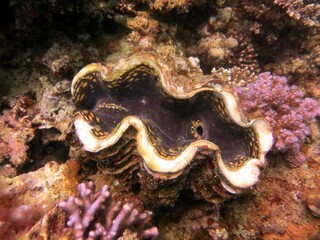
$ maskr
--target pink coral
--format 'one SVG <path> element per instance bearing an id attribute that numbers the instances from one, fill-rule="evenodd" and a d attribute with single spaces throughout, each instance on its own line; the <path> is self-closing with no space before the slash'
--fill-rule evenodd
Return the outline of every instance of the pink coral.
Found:
<path id="1" fill-rule="evenodd" d="M 275 141 L 274 149 L 288 154 L 288 160 L 295 165 L 299 165 L 305 161 L 305 157 L 301 152 L 301 148 L 306 136 L 310 135 L 310 129 L 308 124 L 318 116 L 320 116 L 320 108 L 318 102 L 311 98 L 305 98 L 304 93 L 299 90 L 297 86 L 289 86 L 288 83 L 287 78 L 273 75 L 269 72 L 258 74 L 258 80 L 254 83 L 249 84 L 246 88 L 238 88 L 236 91 L 239 97 L 244 110 L 251 113 L 260 111 L 268 121 L 272 128 L 274 133 Z"/>
<path id="2" fill-rule="evenodd" d="M 115 239 L 123 234 L 124 230 L 129 229 L 137 234 L 138 239 L 155 239 L 158 235 L 158 229 L 155 227 L 147 228 L 148 222 L 148 215 L 145 213 L 140 213 L 133 205 L 129 203 L 122 205 L 121 202 L 112 202 L 111 196 L 107 185 L 103 186 L 101 190 L 97 192 L 95 190 L 95 186 L 93 182 L 86 183 L 82 183 L 78 185 L 78 190 L 80 194 L 80 198 L 69 197 L 66 201 L 60 202 L 59 206 L 70 214 L 69 219 L 67 223 L 68 227 L 72 227 L 74 231 L 74 235 L 76 239 L 103 239 L 108 240 Z M 95 224 L 94 227 L 91 225 Z"/>

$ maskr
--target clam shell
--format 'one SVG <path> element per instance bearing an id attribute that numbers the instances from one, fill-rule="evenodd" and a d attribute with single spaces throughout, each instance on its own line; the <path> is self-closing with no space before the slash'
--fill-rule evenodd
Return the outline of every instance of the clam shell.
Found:
<path id="1" fill-rule="evenodd" d="M 119 145 L 120 141 L 129 136 L 135 143 L 135 154 L 140 156 L 143 166 L 153 177 L 163 179 L 175 179 L 201 155 L 208 156 L 217 168 L 211 170 L 219 173 L 222 186 L 231 193 L 239 193 L 243 189 L 249 188 L 257 182 L 260 172 L 260 168 L 265 165 L 265 156 L 272 146 L 273 142 L 272 133 L 265 119 L 259 118 L 248 121 L 242 113 L 236 98 L 232 93 L 217 85 L 198 84 L 192 87 L 178 86 L 174 83 L 175 76 L 168 65 L 159 60 L 156 54 L 145 52 L 140 52 L 120 61 L 115 67 L 108 67 L 98 63 L 91 64 L 83 68 L 74 78 L 72 82 L 72 93 L 73 99 L 78 109 L 74 123 L 77 135 L 83 144 L 83 148 L 87 151 L 94 152 L 111 149 L 118 144 L 122 149 L 127 149 L 126 145 Z M 132 144 L 130 154 L 122 154 L 114 165 L 120 172 L 138 163 L 130 161 L 132 154 Z"/>

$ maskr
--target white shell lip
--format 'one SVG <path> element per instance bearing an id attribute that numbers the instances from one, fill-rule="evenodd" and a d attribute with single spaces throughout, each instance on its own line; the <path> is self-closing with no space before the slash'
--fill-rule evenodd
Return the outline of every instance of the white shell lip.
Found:
<path id="1" fill-rule="evenodd" d="M 260 150 L 260 154 L 259 158 L 253 158 L 248 161 L 240 168 L 235 170 L 228 167 L 221 158 L 219 147 L 211 142 L 203 140 L 198 140 L 193 142 L 178 155 L 170 159 L 164 158 L 156 152 L 149 139 L 147 129 L 143 122 L 138 117 L 132 116 L 125 117 L 119 124 L 115 131 L 101 139 L 97 139 L 91 132 L 92 126 L 84 119 L 80 115 L 76 115 L 74 123 L 77 135 L 83 144 L 83 148 L 87 151 L 96 152 L 109 147 L 116 143 L 130 126 L 134 127 L 137 132 L 137 149 L 143 159 L 143 164 L 149 173 L 155 173 L 161 178 L 167 179 L 171 176 L 177 177 L 182 171 L 193 159 L 201 148 L 211 150 L 215 153 L 215 157 L 219 170 L 228 183 L 222 183 L 227 191 L 234 193 L 238 193 L 240 189 L 244 189 L 249 188 L 258 182 L 260 172 L 260 168 L 265 165 L 265 155 L 271 148 L 273 144 L 273 137 L 269 126 L 265 120 L 260 118 L 249 121 L 243 116 L 240 110 L 235 98 L 231 93 L 225 92 L 219 87 L 201 87 L 191 91 L 185 92 L 184 90 L 173 88 L 169 81 L 171 78 L 170 73 L 162 69 L 168 69 L 168 67 L 158 61 L 154 54 L 150 53 L 138 53 L 132 58 L 137 62 L 146 62 L 159 72 L 159 80 L 162 87 L 171 97 L 179 99 L 187 99 L 202 91 L 210 91 L 219 96 L 224 100 L 227 112 L 230 117 L 235 123 L 244 128 L 253 127 L 257 133 Z M 75 83 L 84 75 L 89 72 L 100 68 L 103 79 L 107 76 L 108 70 L 100 64 L 91 64 L 82 69 L 74 78 L 72 84 L 72 94 Z M 121 65 L 127 64 L 131 59 L 121 61 Z M 234 188 L 238 190 L 232 190 Z"/>
<path id="2" fill-rule="evenodd" d="M 99 69 L 103 77 L 106 76 L 107 76 L 108 70 L 108 69 L 101 64 L 99 63 L 91 63 L 80 70 L 74 77 L 72 81 L 71 88 L 71 94 L 74 95 L 74 89 L 76 84 L 82 77 L 88 73 L 95 71 L 98 69 Z"/>

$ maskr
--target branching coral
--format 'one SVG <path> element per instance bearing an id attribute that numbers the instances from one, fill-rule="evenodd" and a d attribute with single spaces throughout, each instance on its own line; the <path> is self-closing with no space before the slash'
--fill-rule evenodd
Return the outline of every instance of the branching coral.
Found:
<path id="1" fill-rule="evenodd" d="M 123 205 L 119 202 L 114 203 L 111 198 L 111 196 L 107 185 L 103 186 L 101 190 L 97 192 L 95 190 L 95 184 L 92 182 L 78 184 L 78 189 L 81 198 L 68 197 L 67 201 L 60 202 L 59 206 L 64 210 L 71 214 L 67 223 L 68 227 L 72 227 L 74 231 L 74 235 L 76 239 L 115 239 L 123 234 L 123 233 L 127 228 L 136 233 L 136 236 L 140 239 L 154 239 L 158 236 L 158 231 L 156 227 L 148 228 L 148 215 L 145 213 L 139 213 L 137 209 L 134 208 L 133 204 L 128 203 Z M 92 225 L 95 223 L 94 228 Z"/>
<path id="2" fill-rule="evenodd" d="M 298 79 L 303 77 L 312 74 L 317 70 L 309 65 L 315 65 L 315 60 L 312 52 L 318 36 L 317 32 L 320 25 L 320 5 L 314 1 L 307 1 L 295 0 L 291 1 L 277 0 L 265 0 L 261 1 L 241 0 L 244 14 L 239 14 L 244 21 L 241 30 L 245 26 L 245 30 L 250 30 L 252 34 L 252 38 L 255 42 L 255 46 L 259 55 L 259 62 L 262 67 L 265 64 L 274 64 L 274 68 L 278 69 L 276 74 L 284 74 L 291 78 L 294 72 L 300 75 L 295 77 Z M 270 66 L 262 68 L 266 71 L 271 71 Z M 285 73 L 289 71 L 290 75 Z M 311 44 L 312 47 L 306 46 Z"/>
<path id="3" fill-rule="evenodd" d="M 287 76 L 292 81 L 297 82 L 300 86 L 304 86 L 305 89 L 314 96 L 318 96 L 317 92 L 318 88 L 311 87 L 314 83 L 316 86 L 320 79 L 320 47 L 319 43 L 320 39 L 320 35 L 315 31 L 311 34 L 313 35 L 309 34 L 307 41 L 303 43 L 303 51 L 292 51 L 292 49 L 283 49 L 279 55 L 273 56 L 277 62 L 269 63 L 263 67 L 265 70 L 273 72 L 279 75 L 283 75 Z"/>
<path id="4" fill-rule="evenodd" d="M 295 165 L 300 165 L 305 161 L 305 157 L 300 151 L 306 136 L 310 135 L 310 129 L 308 125 L 311 121 L 314 121 L 317 116 L 320 116 L 320 108 L 318 102 L 311 98 L 305 98 L 304 93 L 299 90 L 297 86 L 289 86 L 288 83 L 287 78 L 273 75 L 269 72 L 258 74 L 258 78 L 257 82 L 249 84 L 246 88 L 238 88 L 237 93 L 245 110 L 252 113 L 255 112 L 261 112 L 265 117 L 273 129 L 275 140 L 274 150 L 287 153 L 289 162 Z"/>
<path id="5" fill-rule="evenodd" d="M 207 0 L 145 0 L 141 1 L 133 0 L 119 0 L 121 1 L 116 1 L 117 3 L 117 7 L 120 11 L 124 12 L 126 11 L 130 12 L 134 11 L 137 6 L 138 5 L 143 3 L 144 4 L 150 9 L 155 11 L 164 12 L 176 11 L 180 13 L 185 13 L 189 11 L 189 9 L 193 6 L 201 6 L 207 3 Z"/>
<path id="6" fill-rule="evenodd" d="M 191 46 L 188 50 L 190 55 L 194 55 L 199 56 L 205 65 L 218 67 L 235 67 L 246 68 L 252 71 L 258 71 L 259 67 L 256 59 L 257 55 L 251 43 L 249 38 L 244 35 L 239 34 L 235 37 L 227 37 L 221 33 L 217 32 L 207 37 L 201 39 L 196 44 Z"/>
<path id="7" fill-rule="evenodd" d="M 233 51 L 230 55 L 227 60 L 227 65 L 230 66 L 236 66 L 242 68 L 246 68 L 250 70 L 251 71 L 259 72 L 259 65 L 257 60 L 257 56 L 258 56 L 254 47 L 251 41 L 251 38 L 242 31 L 237 28 L 234 27 L 230 29 L 229 28 L 227 36 L 230 37 L 227 39 L 237 39 L 237 40 L 239 44 L 235 47 Z"/>
<path id="8" fill-rule="evenodd" d="M 314 26 L 318 27 L 320 23 L 320 5 L 316 1 L 310 0 L 306 1 L 298 0 L 292 0 L 288 1 L 282 0 L 264 0 L 259 2 L 250 0 L 243 0 L 242 2 L 245 10 L 259 19 L 263 19 L 265 21 L 272 21 L 275 25 L 282 24 L 290 19 L 296 22 L 306 26 Z"/>
<path id="9" fill-rule="evenodd" d="M 115 15 L 114 19 L 116 23 L 120 24 L 128 28 L 133 31 L 127 36 L 129 41 L 134 43 L 136 48 L 153 49 L 156 41 L 159 40 L 159 35 L 164 29 L 159 22 L 152 18 L 148 12 L 141 11 L 137 11 L 134 19 L 124 15 Z"/>
<path id="10" fill-rule="evenodd" d="M 287 15 L 295 21 L 301 21 L 304 25 L 309 26 L 314 26 L 319 27 L 320 25 L 320 5 L 316 1 L 310 0 L 305 1 L 301 0 L 289 0 L 291 1 L 283 0 L 273 0 L 273 4 L 281 8 L 285 11 Z"/>
<path id="11" fill-rule="evenodd" d="M 214 68 L 212 69 L 213 79 L 214 79 L 213 84 L 219 83 L 224 85 L 228 84 L 229 85 L 233 85 L 237 87 L 243 87 L 250 83 L 255 82 L 257 79 L 257 75 L 254 73 L 248 70 L 247 68 L 234 67 L 229 69 L 221 68 L 218 69 Z"/>
<path id="12" fill-rule="evenodd" d="M 235 67 L 246 68 L 252 71 L 259 71 L 259 66 L 257 60 L 257 54 L 252 43 L 251 39 L 242 28 L 242 26 L 235 25 L 234 21 L 239 21 L 235 15 L 235 10 L 229 7 L 218 9 L 216 16 L 211 16 L 205 24 L 198 29 L 199 34 L 203 37 L 195 44 L 188 47 L 188 53 L 191 55 L 195 55 L 200 57 L 202 61 L 202 64 L 216 67 Z M 223 29 L 225 33 L 222 33 Z"/>
<path id="13" fill-rule="evenodd" d="M 151 9 L 160 11 L 167 12 L 172 10 L 175 9 L 180 12 L 188 12 L 189 9 L 191 5 L 202 5 L 207 1 L 203 0 L 144 0 L 144 1 Z"/>

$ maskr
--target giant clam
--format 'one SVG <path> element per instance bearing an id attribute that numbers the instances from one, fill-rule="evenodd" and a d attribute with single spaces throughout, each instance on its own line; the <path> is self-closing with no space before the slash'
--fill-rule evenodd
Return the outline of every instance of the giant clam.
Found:
<path id="1" fill-rule="evenodd" d="M 175 76 L 170 70 L 169 66 L 159 59 L 156 54 L 145 52 L 140 52 L 120 61 L 116 66 L 103 65 L 98 63 L 89 64 L 77 73 L 72 82 L 72 96 L 78 110 L 76 114 L 74 123 L 77 135 L 83 144 L 85 150 L 91 152 L 98 152 L 105 149 L 122 148 L 116 152 L 119 163 L 115 168 L 126 169 L 133 165 L 139 166 L 139 162 L 128 161 L 132 152 L 140 156 L 140 160 L 149 174 L 158 179 L 176 179 L 190 166 L 195 162 L 201 161 L 199 156 L 207 156 L 212 162 L 212 172 L 217 172 L 222 186 L 229 192 L 236 193 L 252 186 L 257 182 L 260 172 L 259 168 L 265 165 L 265 155 L 273 145 L 273 137 L 265 120 L 259 118 L 248 121 L 243 115 L 240 109 L 235 96 L 218 85 L 198 84 L 189 88 L 173 84 Z M 136 151 L 129 151 L 128 145 Z M 116 154 L 109 153 L 110 158 Z M 122 141 L 129 138 L 132 141 Z"/>

